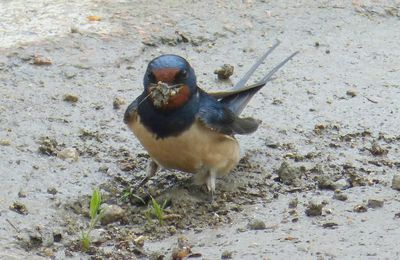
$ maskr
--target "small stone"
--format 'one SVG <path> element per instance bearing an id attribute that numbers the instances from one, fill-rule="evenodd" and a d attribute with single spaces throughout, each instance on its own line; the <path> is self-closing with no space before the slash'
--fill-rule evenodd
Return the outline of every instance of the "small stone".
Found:
<path id="1" fill-rule="evenodd" d="M 376 142 L 374 142 L 369 150 L 370 151 L 372 155 L 377 156 L 382 156 L 388 154 L 388 149 L 385 148 L 380 145 Z"/>
<path id="2" fill-rule="evenodd" d="M 107 241 L 106 234 L 107 233 L 106 230 L 102 229 L 94 229 L 90 234 L 90 241 L 95 244 L 101 244 Z"/>
<path id="3" fill-rule="evenodd" d="M 174 260 L 181 260 L 185 259 L 190 255 L 191 251 L 191 249 L 189 248 L 183 247 L 185 248 L 175 248 L 172 250 L 171 259 Z"/>
<path id="4" fill-rule="evenodd" d="M 351 97 L 355 97 L 357 95 L 356 91 L 352 90 L 348 90 L 346 93 L 346 95 L 347 95 Z"/>
<path id="5" fill-rule="evenodd" d="M 101 21 L 102 19 L 102 17 L 97 15 L 89 15 L 91 16 L 87 16 L 87 18 L 88 20 L 93 22 L 94 21 Z"/>
<path id="6" fill-rule="evenodd" d="M 400 192 L 400 174 L 395 174 L 393 177 L 392 181 L 392 185 L 391 187 L 396 190 L 399 190 Z"/>
<path id="7" fill-rule="evenodd" d="M 136 246 L 143 247 L 146 239 L 147 239 L 147 237 L 142 235 L 134 239 L 134 243 Z"/>
<path id="8" fill-rule="evenodd" d="M 43 57 L 36 55 L 35 54 L 33 64 L 36 65 L 50 65 L 52 64 L 52 60 L 49 58 Z"/>
<path id="9" fill-rule="evenodd" d="M 368 180 L 364 177 L 362 175 L 358 174 L 355 172 L 349 172 L 349 182 L 351 186 L 351 187 L 366 186 L 368 184 Z"/>
<path id="10" fill-rule="evenodd" d="M 339 190 L 335 190 L 333 197 L 335 199 L 341 201 L 346 201 L 348 198 L 348 196 L 341 191 Z"/>
<path id="11" fill-rule="evenodd" d="M 328 176 L 322 175 L 323 176 L 318 176 L 317 180 L 318 184 L 318 188 L 321 189 L 331 190 L 335 190 L 336 188 L 335 182 L 331 180 Z"/>
<path id="12" fill-rule="evenodd" d="M 290 201 L 288 206 L 290 207 L 288 208 L 296 208 L 298 204 L 298 198 L 297 197 L 295 198 Z"/>
<path id="13" fill-rule="evenodd" d="M 384 201 L 380 199 L 369 199 L 367 204 L 368 208 L 379 208 L 383 207 L 384 203 Z"/>
<path id="14" fill-rule="evenodd" d="M 71 33 L 78 33 L 79 31 L 80 30 L 76 27 L 71 27 L 70 30 Z"/>
<path id="15" fill-rule="evenodd" d="M 61 232 L 57 231 L 53 231 L 53 238 L 54 242 L 60 242 L 62 238 L 62 236 Z"/>
<path id="16" fill-rule="evenodd" d="M 107 172 L 109 168 L 108 166 L 104 165 L 103 165 L 99 167 L 98 171 L 103 173 L 107 173 Z"/>
<path id="17" fill-rule="evenodd" d="M 28 210 L 26 206 L 22 203 L 17 201 L 13 203 L 9 208 L 14 211 L 18 213 L 23 215 L 27 215 L 28 214 Z"/>
<path id="18" fill-rule="evenodd" d="M 316 124 L 314 127 L 314 132 L 319 135 L 321 134 L 324 129 L 325 131 L 326 126 L 323 124 Z"/>
<path id="19" fill-rule="evenodd" d="M 58 144 L 56 140 L 52 138 L 46 137 L 40 139 L 39 152 L 46 155 L 52 156 L 57 154 L 57 150 Z"/>
<path id="20" fill-rule="evenodd" d="M 233 252 L 231 251 L 227 251 L 227 250 L 223 252 L 221 256 L 221 259 L 232 259 L 233 255 Z"/>
<path id="21" fill-rule="evenodd" d="M 27 194 L 26 192 L 21 190 L 21 191 L 18 192 L 18 197 L 20 198 L 24 198 L 28 195 Z"/>
<path id="22" fill-rule="evenodd" d="M 324 223 L 323 226 L 322 224 L 323 228 L 328 228 L 333 229 L 337 227 L 338 225 L 337 223 L 333 222 L 326 222 L 328 223 Z"/>
<path id="23" fill-rule="evenodd" d="M 305 214 L 310 217 L 317 216 L 323 215 L 322 214 L 322 210 L 324 206 L 322 203 L 313 202 L 309 202 L 305 211 Z"/>
<path id="24" fill-rule="evenodd" d="M 11 144 L 11 140 L 7 139 L 0 139 L 0 145 L 5 146 L 10 146 Z"/>
<path id="25" fill-rule="evenodd" d="M 66 148 L 61 151 L 57 153 L 57 156 L 62 159 L 64 160 L 68 160 L 77 161 L 79 159 L 79 155 L 78 151 L 74 148 Z"/>
<path id="26" fill-rule="evenodd" d="M 28 248 L 36 248 L 40 247 L 43 243 L 43 239 L 40 233 L 36 231 L 33 231 L 29 233 L 29 241 L 27 241 L 28 243 Z"/>
<path id="27" fill-rule="evenodd" d="M 266 223 L 265 225 L 264 221 L 257 219 L 252 220 L 248 225 L 248 228 L 251 230 L 262 230 L 266 229 Z"/>
<path id="28" fill-rule="evenodd" d="M 246 231 L 246 228 L 244 227 L 239 227 L 239 229 L 238 227 L 236 231 L 239 233 L 242 233 Z"/>
<path id="29" fill-rule="evenodd" d="M 346 179 L 340 179 L 336 181 L 335 180 L 334 184 L 336 188 L 337 189 L 341 190 L 349 188 L 350 185 L 349 184 Z"/>
<path id="30" fill-rule="evenodd" d="M 214 74 L 217 74 L 218 78 L 219 79 L 224 80 L 229 79 L 230 76 L 233 75 L 234 70 L 234 66 L 228 64 L 224 64 L 224 65 L 214 71 Z"/>
<path id="31" fill-rule="evenodd" d="M 124 209 L 123 209 L 117 205 L 107 205 L 105 204 L 101 206 L 105 209 L 102 219 L 101 217 L 101 224 L 104 225 L 115 222 L 121 220 L 125 216 L 125 212 Z"/>
<path id="32" fill-rule="evenodd" d="M 359 213 L 367 212 L 368 209 L 366 205 L 362 204 L 357 204 L 359 205 L 354 206 L 353 211 Z"/>
<path id="33" fill-rule="evenodd" d="M 177 239 L 177 241 L 178 247 L 173 249 L 172 252 L 171 258 L 174 260 L 178 260 L 185 259 L 191 252 L 191 247 L 190 247 L 188 239 L 184 236 L 179 236 Z"/>
<path id="34" fill-rule="evenodd" d="M 43 250 L 43 254 L 48 257 L 51 258 L 54 256 L 54 253 L 52 249 L 50 248 L 44 248 Z"/>
<path id="35" fill-rule="evenodd" d="M 279 169 L 277 171 L 277 175 L 278 175 L 281 182 L 287 185 L 291 185 L 297 187 L 301 186 L 301 182 L 300 177 L 303 173 L 304 172 L 302 168 L 291 167 L 288 162 L 284 161 L 281 165 Z"/>
<path id="36" fill-rule="evenodd" d="M 68 93 L 64 95 L 63 100 L 67 102 L 74 103 L 78 102 L 79 99 L 77 95 L 69 93 Z"/>
<path id="37" fill-rule="evenodd" d="M 123 107 L 124 103 L 125 105 L 126 103 L 125 99 L 117 97 L 115 99 L 114 97 L 113 104 L 113 108 L 116 109 L 120 109 L 122 105 Z"/>
<path id="38" fill-rule="evenodd" d="M 152 252 L 149 256 L 149 260 L 162 260 L 166 259 L 165 256 L 162 252 L 158 252 L 158 251 L 156 252 Z"/>
<path id="39" fill-rule="evenodd" d="M 47 193 L 54 195 L 58 193 L 57 189 L 54 187 L 50 187 L 47 189 Z"/>

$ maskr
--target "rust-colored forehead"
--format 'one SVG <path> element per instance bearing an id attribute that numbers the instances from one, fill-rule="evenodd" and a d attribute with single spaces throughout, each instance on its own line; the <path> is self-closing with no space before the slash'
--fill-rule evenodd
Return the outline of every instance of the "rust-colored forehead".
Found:
<path id="1" fill-rule="evenodd" d="M 175 80 L 177 73 L 180 71 L 179 68 L 162 68 L 160 69 L 156 69 L 152 70 L 152 72 L 156 80 L 156 82 L 161 81 L 165 83 L 173 84 Z"/>

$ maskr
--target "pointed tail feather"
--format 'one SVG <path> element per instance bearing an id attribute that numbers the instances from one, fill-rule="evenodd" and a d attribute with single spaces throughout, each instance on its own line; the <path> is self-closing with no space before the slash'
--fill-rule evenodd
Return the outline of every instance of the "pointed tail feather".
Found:
<path id="1" fill-rule="evenodd" d="M 272 76 L 291 59 L 299 52 L 295 52 L 281 62 L 270 71 L 257 83 L 251 86 L 247 87 L 241 91 L 240 90 L 232 92 L 232 94 L 226 96 L 220 99 L 220 102 L 226 105 L 231 111 L 237 115 L 240 115 L 243 110 L 254 95 L 258 91 L 270 81 Z M 253 66 L 245 76 L 246 77 L 249 72 L 251 72 L 249 78 L 254 71 L 252 71 L 253 67 L 257 68 L 259 65 L 256 64 L 262 59 L 259 59 Z M 241 87 L 244 86 L 239 84 L 244 84 L 248 81 L 248 77 L 244 82 L 240 83 L 242 80 L 235 85 L 235 90 L 237 86 Z M 275 48 L 279 43 L 279 42 L 273 46 L 270 50 Z"/>
<path id="2" fill-rule="evenodd" d="M 253 74 L 256 70 L 263 62 L 272 52 L 275 48 L 279 46 L 280 42 L 278 39 L 275 44 L 270 48 L 269 48 L 267 52 L 260 57 L 239 81 L 234 85 L 233 89 L 236 90 L 243 88 L 249 79 Z"/>

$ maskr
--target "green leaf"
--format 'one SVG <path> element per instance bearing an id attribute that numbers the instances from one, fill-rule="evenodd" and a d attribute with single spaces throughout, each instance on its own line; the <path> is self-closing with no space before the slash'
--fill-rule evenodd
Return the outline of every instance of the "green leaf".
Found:
<path id="1" fill-rule="evenodd" d="M 82 242 L 81 240 L 82 246 L 82 251 L 86 252 L 87 251 L 89 250 L 90 246 L 90 242 L 89 233 L 82 233 Z"/>
<path id="2" fill-rule="evenodd" d="M 94 219 L 96 216 L 99 210 L 101 203 L 101 194 L 98 188 L 95 188 L 92 195 L 90 203 L 90 215 L 91 219 Z"/>

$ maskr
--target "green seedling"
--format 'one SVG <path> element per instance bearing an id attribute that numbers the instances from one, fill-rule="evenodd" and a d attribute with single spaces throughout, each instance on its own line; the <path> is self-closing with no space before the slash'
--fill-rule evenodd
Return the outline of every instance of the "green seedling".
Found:
<path id="1" fill-rule="evenodd" d="M 144 200 L 140 197 L 138 195 L 134 194 L 131 187 L 129 188 L 124 190 L 120 198 L 123 201 L 132 201 L 130 200 L 135 199 L 139 200 L 144 206 L 146 204 Z"/>
<path id="2" fill-rule="evenodd" d="M 90 234 L 91 232 L 104 215 L 106 208 L 100 209 L 101 203 L 102 201 L 101 194 L 98 188 L 94 188 L 90 202 L 89 210 L 90 218 L 90 222 L 88 227 L 86 231 L 82 232 L 82 250 L 86 252 L 87 251 L 89 250 L 90 244 Z"/>
<path id="3" fill-rule="evenodd" d="M 148 210 L 145 213 L 146 217 L 149 219 L 155 218 L 159 221 L 160 225 L 163 225 L 164 223 L 164 211 L 166 207 L 167 201 L 168 200 L 164 200 L 163 204 L 161 206 L 151 195 L 151 205 L 150 205 Z"/>

